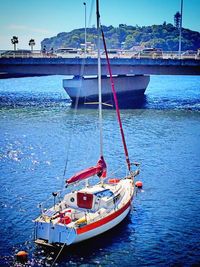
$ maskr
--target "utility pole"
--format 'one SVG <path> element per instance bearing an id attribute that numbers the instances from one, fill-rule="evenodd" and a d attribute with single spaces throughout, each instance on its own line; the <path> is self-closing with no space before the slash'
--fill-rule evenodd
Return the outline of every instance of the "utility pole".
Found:
<path id="1" fill-rule="evenodd" d="M 182 23 L 183 9 L 183 0 L 181 0 L 181 14 L 180 21 L 179 36 L 179 59 L 181 59 L 181 45 L 182 31 Z"/>
<path id="2" fill-rule="evenodd" d="M 83 3 L 85 7 L 85 51 L 84 49 L 85 53 L 85 57 L 86 56 L 87 48 L 86 41 L 87 43 L 86 36 L 86 3 L 85 2 Z"/>

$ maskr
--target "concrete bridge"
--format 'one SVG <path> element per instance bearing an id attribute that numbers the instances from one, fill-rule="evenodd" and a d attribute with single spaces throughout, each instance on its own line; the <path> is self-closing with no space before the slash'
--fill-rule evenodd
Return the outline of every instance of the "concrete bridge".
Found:
<path id="1" fill-rule="evenodd" d="M 50 75 L 71 75 L 75 76 L 90 75 L 97 75 L 97 59 L 92 57 L 82 58 L 10 58 L 5 58 L 1 57 L 0 60 L 0 78 L 17 77 L 35 76 Z M 115 75 L 200 75 L 200 59 L 167 59 L 159 58 L 155 59 L 149 58 L 111 58 L 110 60 L 112 67 L 112 73 Z M 102 75 L 108 75 L 106 59 L 104 57 L 102 60 Z"/>

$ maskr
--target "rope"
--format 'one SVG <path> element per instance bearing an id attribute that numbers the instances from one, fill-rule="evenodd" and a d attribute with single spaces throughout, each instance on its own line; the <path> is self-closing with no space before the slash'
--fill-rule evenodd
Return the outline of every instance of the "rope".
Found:
<path id="1" fill-rule="evenodd" d="M 112 176 L 116 173 L 123 169 L 124 169 L 124 165 L 121 166 L 121 167 L 116 170 L 112 170 L 110 174 Z"/>
<path id="2" fill-rule="evenodd" d="M 82 77 L 84 72 L 85 64 L 85 59 L 84 57 L 81 67 L 80 75 L 81 79 L 81 84 L 75 101 L 74 110 L 72 121 L 72 125 L 71 130 L 69 136 L 69 138 L 67 150 L 67 155 L 64 167 L 63 175 L 63 179 L 62 184 L 65 178 L 66 173 L 69 159 L 69 152 L 71 148 L 72 138 L 75 126 L 76 117 L 77 113 L 78 106 L 80 94 L 80 89 L 82 85 Z M 63 184 L 63 189 L 65 186 L 65 184 Z"/>
<path id="3" fill-rule="evenodd" d="M 56 257 L 51 266 L 51 267 L 55 265 L 53 264 L 55 264 L 63 249 L 64 249 L 65 243 L 64 243 Z"/>
<path id="4" fill-rule="evenodd" d="M 71 148 L 71 146 L 72 138 L 74 130 L 76 117 L 77 113 L 78 106 L 80 94 L 80 87 L 77 95 L 74 107 L 74 112 L 72 122 L 72 126 L 70 134 L 70 138 L 68 144 L 67 151 L 67 155 L 64 167 L 63 176 L 63 177 L 62 184 L 65 178 L 66 173 L 69 159 L 69 152 Z M 81 82 L 81 87 L 82 85 L 82 78 L 84 73 L 85 63 L 86 58 L 83 58 L 83 59 L 80 72 Z M 88 25 L 92 24 L 91 23 L 92 13 L 94 6 L 94 0 L 93 0 L 90 7 L 90 13 Z M 65 188 L 65 184 L 63 184 L 63 188 Z"/>

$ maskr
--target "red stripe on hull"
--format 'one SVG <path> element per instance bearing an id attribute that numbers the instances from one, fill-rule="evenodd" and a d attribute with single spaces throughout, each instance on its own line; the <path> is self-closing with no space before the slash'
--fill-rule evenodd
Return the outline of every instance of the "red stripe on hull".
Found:
<path id="1" fill-rule="evenodd" d="M 102 219 L 100 219 L 100 220 L 90 224 L 77 229 L 77 231 L 76 229 L 78 235 L 81 234 L 82 234 L 89 231 L 99 227 L 111 221 L 120 215 L 130 206 L 131 202 L 130 199 L 122 208 L 106 217 Z"/>

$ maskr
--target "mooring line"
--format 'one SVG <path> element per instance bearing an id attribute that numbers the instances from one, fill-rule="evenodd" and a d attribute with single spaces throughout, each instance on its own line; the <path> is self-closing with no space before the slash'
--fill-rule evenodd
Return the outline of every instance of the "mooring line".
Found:
<path id="1" fill-rule="evenodd" d="M 65 245 L 65 243 L 64 243 L 56 257 L 51 266 L 51 267 L 55 265 L 53 264 L 55 264 L 63 249 Z"/>

